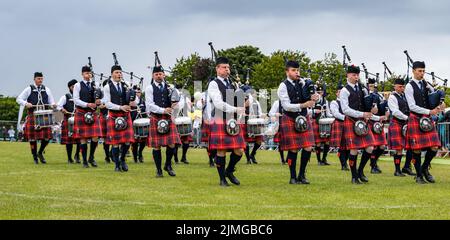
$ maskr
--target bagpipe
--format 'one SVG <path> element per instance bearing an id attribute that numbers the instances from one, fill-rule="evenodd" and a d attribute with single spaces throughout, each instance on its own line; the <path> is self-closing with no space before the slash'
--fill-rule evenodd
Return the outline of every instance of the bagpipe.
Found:
<path id="1" fill-rule="evenodd" d="M 362 63 L 364 74 L 365 72 L 366 79 L 367 89 L 369 89 L 369 93 L 364 99 L 364 108 L 366 112 L 371 112 L 373 108 L 377 108 L 379 113 L 375 114 L 379 116 L 384 116 L 388 110 L 388 103 L 384 96 L 380 95 L 379 90 L 380 86 L 380 79 L 379 81 L 380 74 L 378 73 L 373 73 L 369 72 L 365 64 L 363 63 Z M 371 76 L 375 77 L 375 81 L 373 85 L 373 91 L 370 91 L 369 81 L 370 77 Z M 384 89 L 384 81 L 381 85 L 382 85 L 382 92 Z"/>
<path id="2" fill-rule="evenodd" d="M 92 62 L 92 58 L 90 57 L 88 57 L 88 66 L 90 67 L 92 75 L 92 79 L 94 83 L 96 83 L 96 76 L 100 77 L 100 81 L 98 85 L 97 84 L 94 84 L 94 95 L 96 100 L 102 99 L 104 95 L 103 92 L 103 81 L 104 75 L 103 73 L 97 74 L 94 70 L 94 68 Z"/>

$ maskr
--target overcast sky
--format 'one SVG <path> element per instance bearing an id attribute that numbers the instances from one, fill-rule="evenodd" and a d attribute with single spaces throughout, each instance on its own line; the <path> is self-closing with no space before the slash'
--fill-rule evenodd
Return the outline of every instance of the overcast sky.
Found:
<path id="1" fill-rule="evenodd" d="M 427 1 L 412 0 L 340 1 L 236 0 L 211 1 L 201 0 L 133 0 L 126 1 L 112 0 L 67 0 L 63 1 L 51 0 L 30 1 L 20 0 L 1 0 L 0 5 L 0 73 L 0 94 L 16 96 L 31 82 L 35 71 L 43 71 L 46 78 L 44 84 L 51 88 L 57 99 L 66 92 L 66 83 L 73 78 L 80 79 L 80 67 L 86 64 L 88 55 L 92 57 L 95 71 L 109 73 L 113 61 L 110 53 L 116 52 L 123 69 L 145 76 L 148 82 L 150 74 L 148 67 L 154 63 L 153 51 L 159 51 L 163 65 L 172 66 L 177 58 L 196 52 L 206 57 L 210 56 L 207 42 L 212 41 L 218 49 L 250 44 L 259 47 L 263 53 L 268 54 L 279 49 L 305 50 L 313 60 L 322 59 L 325 53 L 336 52 L 341 60 L 342 45 L 346 45 L 354 64 L 366 63 L 369 71 L 382 73 L 383 69 L 381 62 L 385 61 L 393 71 L 402 74 L 406 74 L 406 60 L 402 51 L 408 49 L 414 59 L 427 61 L 428 69 L 446 78 L 450 76 L 449 58 L 450 54 L 450 1 L 441 0 Z"/>

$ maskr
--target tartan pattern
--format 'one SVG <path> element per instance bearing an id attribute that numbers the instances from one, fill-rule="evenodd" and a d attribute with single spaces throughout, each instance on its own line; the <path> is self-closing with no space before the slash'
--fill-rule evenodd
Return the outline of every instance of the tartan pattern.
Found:
<path id="1" fill-rule="evenodd" d="M 405 149 L 406 145 L 406 139 L 402 134 L 402 129 L 405 124 L 401 123 L 400 121 L 395 118 L 392 118 L 392 119 L 389 126 L 389 149 L 390 149 L 398 151 Z"/>
<path id="2" fill-rule="evenodd" d="M 45 140 L 52 139 L 52 135 L 51 128 L 43 128 L 39 130 L 35 130 L 35 126 L 33 114 L 33 110 L 29 109 L 27 115 L 25 123 L 24 134 L 24 138 L 26 141 L 35 140 Z"/>
<path id="3" fill-rule="evenodd" d="M 259 136 L 249 137 L 247 130 L 247 125 L 245 124 L 241 124 L 241 129 L 243 132 L 243 134 L 245 142 L 251 143 L 258 142 L 256 141 L 262 142 L 263 140 L 263 136 Z"/>
<path id="4" fill-rule="evenodd" d="M 114 112 L 110 111 L 108 115 L 107 126 L 107 136 L 105 140 L 105 143 L 111 145 L 115 145 L 127 143 L 132 143 L 135 141 L 134 136 L 134 132 L 133 132 L 131 116 L 129 112 L 128 113 L 124 112 Z M 127 129 L 123 130 L 119 130 L 121 131 L 115 129 L 115 119 L 119 117 L 122 117 L 127 118 L 127 125 L 128 123 Z"/>
<path id="5" fill-rule="evenodd" d="M 65 114 L 61 126 L 61 144 L 63 145 L 70 144 L 74 144 L 79 143 L 79 140 L 72 138 L 74 137 L 69 137 L 68 133 L 68 119 L 72 116 L 70 115 Z"/>
<path id="6" fill-rule="evenodd" d="M 210 124 L 208 123 L 203 122 L 202 124 L 201 135 L 201 142 L 207 143 L 209 142 Z"/>
<path id="7" fill-rule="evenodd" d="M 300 133 L 295 130 L 295 120 L 290 117 L 283 114 L 280 126 L 280 147 L 282 151 L 295 150 L 300 150 L 300 149 L 314 146 L 315 143 L 314 138 L 314 134 L 312 130 L 311 119 L 308 116 L 308 124 L 309 128 L 306 132 Z"/>
<path id="8" fill-rule="evenodd" d="M 276 143 L 280 143 L 281 138 L 280 135 L 280 131 L 278 131 L 275 135 L 273 139 L 274 142 Z"/>
<path id="9" fill-rule="evenodd" d="M 100 113 L 100 118 L 99 116 L 100 122 L 102 135 L 101 136 L 102 138 L 106 138 L 107 134 L 107 115 L 102 115 L 104 114 Z"/>
<path id="10" fill-rule="evenodd" d="M 374 142 L 371 128 L 369 126 L 369 133 L 365 136 L 361 137 L 356 135 L 354 131 L 354 125 L 355 121 L 352 119 L 348 117 L 347 116 L 344 122 L 344 136 L 346 143 L 346 149 L 351 150 L 360 149 L 364 149 L 370 146 L 373 146 L 373 142 Z"/>
<path id="11" fill-rule="evenodd" d="M 347 150 L 344 136 L 343 132 L 344 130 L 344 123 L 343 121 L 335 120 L 335 121 L 332 126 L 332 132 L 330 140 L 330 146 L 334 147 L 338 147 L 341 150 Z"/>
<path id="12" fill-rule="evenodd" d="M 187 142 L 193 142 L 193 138 L 192 135 L 187 135 L 189 136 L 180 136 L 180 139 L 182 143 Z"/>
<path id="13" fill-rule="evenodd" d="M 407 149 L 415 150 L 419 150 L 431 147 L 440 147 L 441 143 L 436 129 L 435 127 L 433 131 L 427 132 L 422 132 L 419 126 L 419 122 L 422 115 L 418 115 L 410 112 L 408 123 L 408 127 L 406 139 L 407 139 L 406 144 Z"/>
<path id="14" fill-rule="evenodd" d="M 216 119 L 211 122 L 210 127 L 209 149 L 216 150 L 224 150 L 243 149 L 246 147 L 246 143 L 244 137 L 242 129 L 242 124 L 241 126 L 241 130 L 239 134 L 235 136 L 231 136 L 227 134 L 225 129 L 226 123 L 221 119 Z"/>
<path id="15" fill-rule="evenodd" d="M 153 114 L 150 117 L 150 135 L 147 143 L 149 147 L 154 147 L 152 148 L 160 147 L 164 147 L 170 145 L 172 145 L 181 144 L 181 140 L 176 127 L 173 121 L 172 120 L 170 115 L 167 115 L 157 116 Z M 168 133 L 164 135 L 158 133 L 157 130 L 157 124 L 160 119 L 170 120 L 170 129 Z"/>
<path id="16" fill-rule="evenodd" d="M 387 144 L 386 135 L 384 129 L 384 124 L 383 126 L 382 132 L 381 134 L 377 134 L 373 133 L 373 140 L 374 140 L 372 145 L 375 147 L 382 146 L 384 145 L 385 147 Z M 369 121 L 369 128 L 372 130 L 375 122 L 371 121 Z"/>
<path id="17" fill-rule="evenodd" d="M 312 120 L 311 122 L 312 122 L 313 131 L 314 135 L 314 139 L 316 144 L 329 142 L 331 141 L 331 137 L 325 138 L 321 138 L 320 136 L 319 125 L 316 120 Z"/>
<path id="18" fill-rule="evenodd" d="M 102 136 L 102 129 L 100 125 L 100 122 L 98 114 L 94 111 L 92 110 L 88 110 L 88 111 L 83 109 L 77 108 L 75 112 L 74 127 L 74 133 L 73 138 L 78 139 L 88 139 Z M 84 114 L 88 112 L 93 112 L 94 119 L 94 123 L 91 125 L 85 123 L 84 120 Z"/>

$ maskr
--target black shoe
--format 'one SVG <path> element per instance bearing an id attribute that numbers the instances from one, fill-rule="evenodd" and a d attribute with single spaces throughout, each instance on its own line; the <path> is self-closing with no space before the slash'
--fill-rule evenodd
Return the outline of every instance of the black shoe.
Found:
<path id="1" fill-rule="evenodd" d="M 298 184 L 297 179 L 293 178 L 291 178 L 289 182 L 289 184 Z"/>
<path id="2" fill-rule="evenodd" d="M 381 174 L 382 172 L 377 165 L 371 168 L 371 174 Z"/>
<path id="3" fill-rule="evenodd" d="M 171 166 L 166 166 L 165 165 L 164 170 L 168 172 L 169 176 L 174 177 L 177 175 L 175 173 Z"/>
<path id="4" fill-rule="evenodd" d="M 89 168 L 89 166 L 88 162 L 83 162 L 83 168 Z"/>
<path id="5" fill-rule="evenodd" d="M 435 179 L 434 178 L 430 173 L 428 169 L 424 170 L 422 170 L 423 175 L 425 180 L 430 183 L 435 183 Z"/>
<path id="6" fill-rule="evenodd" d="M 286 161 L 281 161 L 282 165 L 286 165 L 287 164 Z"/>
<path id="7" fill-rule="evenodd" d="M 406 175 L 399 171 L 396 171 L 394 174 L 394 176 L 399 177 L 405 177 Z"/>
<path id="8" fill-rule="evenodd" d="M 419 177 L 415 177 L 417 178 L 415 179 L 417 184 L 426 184 L 428 183 L 424 180 L 423 176 Z"/>
<path id="9" fill-rule="evenodd" d="M 226 172 L 226 176 L 230 181 L 232 183 L 236 185 L 240 185 L 240 181 L 234 176 L 233 172 Z"/>
<path id="10" fill-rule="evenodd" d="M 214 168 L 215 166 L 214 162 L 210 162 L 209 165 L 211 168 Z"/>
<path id="11" fill-rule="evenodd" d="M 105 162 L 106 164 L 110 164 L 111 163 L 111 159 L 107 156 L 105 158 Z"/>
<path id="12" fill-rule="evenodd" d="M 349 165 L 345 165 L 341 167 L 341 170 L 344 171 L 350 171 L 349 167 L 347 166 Z"/>
<path id="13" fill-rule="evenodd" d="M 406 174 L 410 176 L 416 176 L 416 173 L 413 172 L 411 168 L 403 168 L 402 171 L 402 173 Z"/>
<path id="14" fill-rule="evenodd" d="M 252 164 L 251 160 L 249 159 L 247 159 L 247 163 L 248 165 Z"/>
<path id="15" fill-rule="evenodd" d="M 127 172 L 128 172 L 128 164 L 127 166 L 126 161 L 122 160 L 124 161 L 121 161 L 121 167 L 122 171 Z"/>
<path id="16" fill-rule="evenodd" d="M 157 178 L 162 178 L 163 176 L 163 171 L 160 169 L 158 169 L 156 175 Z"/>
<path id="17" fill-rule="evenodd" d="M 327 161 L 327 159 L 323 159 L 322 161 L 322 165 L 325 166 L 329 166 L 330 165 Z"/>
<path id="18" fill-rule="evenodd" d="M 358 185 L 362 184 L 359 180 L 358 178 L 352 178 L 352 184 L 357 184 Z"/>
<path id="19" fill-rule="evenodd" d="M 39 161 L 37 156 L 33 156 L 33 160 L 36 165 L 40 164 L 39 163 Z"/>
<path id="20" fill-rule="evenodd" d="M 134 163 L 136 163 L 137 165 L 138 161 L 137 157 L 133 157 Z"/>
<path id="21" fill-rule="evenodd" d="M 226 179 L 224 179 L 220 181 L 220 186 L 225 187 L 229 187 L 230 186 L 228 182 L 227 183 Z"/>
<path id="22" fill-rule="evenodd" d="M 186 158 L 182 158 L 181 161 L 181 162 L 185 164 L 189 164 L 189 163 Z"/>
<path id="23" fill-rule="evenodd" d="M 75 163 L 77 164 L 81 164 L 81 162 L 79 158 L 77 160 L 75 157 Z"/>
<path id="24" fill-rule="evenodd" d="M 369 181 L 369 179 L 363 174 L 365 173 L 360 173 L 359 176 L 359 180 L 363 183 L 368 183 Z"/>
<path id="25" fill-rule="evenodd" d="M 90 160 L 89 163 L 92 167 L 97 168 L 98 166 L 95 160 Z"/>
<path id="26" fill-rule="evenodd" d="M 116 166 L 115 168 L 115 172 L 121 172 L 122 170 L 121 171 L 120 167 Z"/>
<path id="27" fill-rule="evenodd" d="M 140 155 L 138 159 L 140 163 L 144 163 L 144 159 L 142 155 Z"/>
<path id="28" fill-rule="evenodd" d="M 40 161 L 42 164 L 46 164 L 47 163 L 42 153 L 38 154 L 38 157 Z"/>
<path id="29" fill-rule="evenodd" d="M 78 164 L 82 163 L 81 162 L 78 154 L 75 154 L 74 157 L 75 162 Z"/>
<path id="30" fill-rule="evenodd" d="M 309 185 L 310 183 L 308 179 L 304 176 L 300 176 L 302 177 L 298 177 L 297 182 L 299 184 Z"/>
<path id="31" fill-rule="evenodd" d="M 75 162 L 71 159 L 69 159 L 68 162 L 68 164 L 73 164 Z"/>
<path id="32" fill-rule="evenodd" d="M 253 164 L 258 164 L 257 160 L 256 160 L 255 156 L 252 156 L 250 157 Z"/>

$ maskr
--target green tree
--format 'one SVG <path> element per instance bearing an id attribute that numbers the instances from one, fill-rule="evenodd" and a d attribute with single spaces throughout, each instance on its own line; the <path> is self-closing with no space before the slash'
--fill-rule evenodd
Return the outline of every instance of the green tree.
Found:
<path id="1" fill-rule="evenodd" d="M 259 48 L 253 46 L 247 45 L 239 46 L 236 47 L 218 51 L 219 56 L 227 57 L 230 61 L 232 66 L 232 74 L 235 75 L 235 71 L 237 70 L 242 80 L 245 76 L 248 68 L 254 71 L 254 66 L 262 62 L 262 61 L 265 56 L 261 52 Z"/>
<path id="2" fill-rule="evenodd" d="M 20 106 L 16 103 L 16 99 L 12 97 L 4 97 L 0 98 L 0 120 L 9 121 L 17 121 L 18 114 Z"/>

